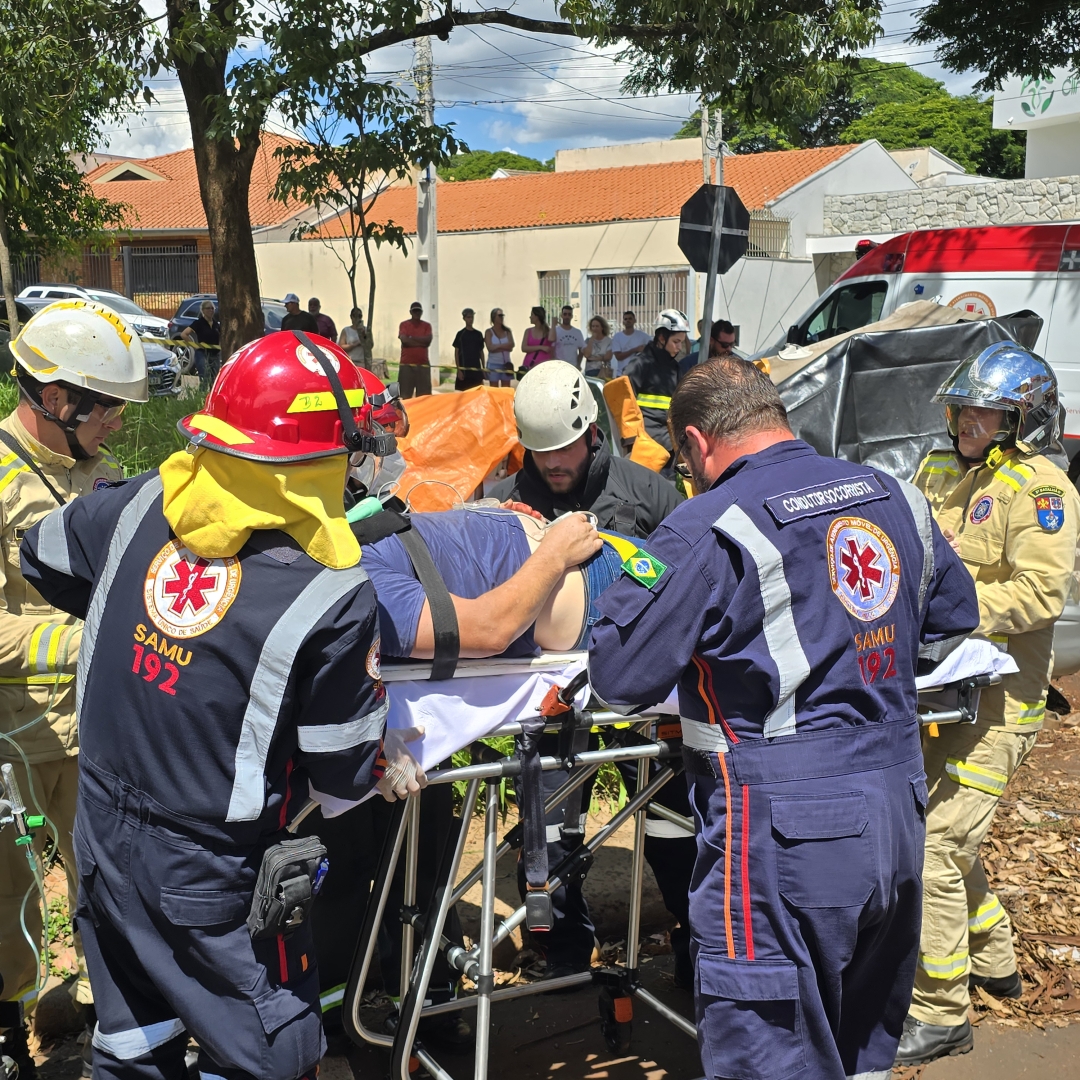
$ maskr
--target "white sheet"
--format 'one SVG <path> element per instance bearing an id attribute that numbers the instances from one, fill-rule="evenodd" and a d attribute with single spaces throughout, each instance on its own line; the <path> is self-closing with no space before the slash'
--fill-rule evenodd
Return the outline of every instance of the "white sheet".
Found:
<path id="1" fill-rule="evenodd" d="M 992 642 L 979 638 L 968 638 L 942 661 L 932 672 L 916 679 L 917 689 L 924 690 L 941 687 L 949 683 L 982 674 L 994 674 L 1003 675 L 1018 671 L 1018 666 L 1013 658 L 996 647 Z"/>

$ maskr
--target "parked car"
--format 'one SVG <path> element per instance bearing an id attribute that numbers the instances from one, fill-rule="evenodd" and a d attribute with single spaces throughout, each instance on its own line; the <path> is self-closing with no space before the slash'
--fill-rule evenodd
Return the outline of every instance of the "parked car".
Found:
<path id="1" fill-rule="evenodd" d="M 864 253 L 788 330 L 786 341 L 798 345 L 810 345 L 886 318 L 901 305 L 916 300 L 932 300 L 981 317 L 1031 310 L 1043 319 L 1043 327 L 1032 347 L 1055 368 L 1066 410 L 1065 445 L 1071 458 L 1080 448 L 1080 364 L 1074 347 L 1080 334 L 1080 224 L 1035 224 L 922 230 L 902 234 L 876 245 L 864 240 L 858 247 Z M 775 355 L 786 342 L 780 341 L 753 357 Z"/>
<path id="2" fill-rule="evenodd" d="M 179 339 L 182 330 L 194 323 L 199 316 L 200 305 L 207 300 L 217 304 L 217 294 L 197 294 L 183 300 L 168 325 L 169 336 L 174 339 Z M 264 333 L 280 330 L 282 320 L 288 311 L 280 300 L 261 298 L 261 304 L 264 316 Z"/>
<path id="3" fill-rule="evenodd" d="M 9 323 L 7 316 L 6 306 L 2 297 L 0 297 L 0 351 L 5 363 L 10 364 L 10 354 L 5 346 L 11 339 Z M 20 326 L 26 323 L 37 309 L 20 300 L 16 300 L 16 311 Z"/>
<path id="4" fill-rule="evenodd" d="M 24 289 L 19 295 L 19 299 L 49 302 L 64 299 L 83 299 L 102 303 L 118 313 L 124 315 L 142 337 L 150 336 L 166 338 L 168 334 L 168 321 L 152 314 L 121 293 L 107 289 L 94 289 L 81 286 L 59 283 L 40 283 Z"/>

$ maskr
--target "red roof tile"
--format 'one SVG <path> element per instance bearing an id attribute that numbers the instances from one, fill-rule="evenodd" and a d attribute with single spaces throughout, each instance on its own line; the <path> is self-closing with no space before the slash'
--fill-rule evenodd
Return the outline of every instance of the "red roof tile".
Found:
<path id="1" fill-rule="evenodd" d="M 125 226 L 133 230 L 179 230 L 206 231 L 207 223 L 200 196 L 193 149 L 150 158 L 129 160 L 164 177 L 163 181 L 147 180 L 120 180 L 103 182 L 99 179 L 123 164 L 120 160 L 106 162 L 86 174 L 95 194 L 126 206 Z M 279 147 L 293 141 L 264 131 L 253 166 L 249 196 L 249 208 L 253 227 L 279 224 L 301 209 L 300 204 L 283 204 L 272 199 L 271 195 L 279 170 L 279 163 L 273 152 Z"/>
<path id="2" fill-rule="evenodd" d="M 441 182 L 438 191 L 439 233 L 582 224 L 678 217 L 682 205 L 703 181 L 701 161 L 686 161 L 579 171 L 535 173 L 495 180 Z M 748 209 L 758 209 L 856 148 L 850 145 L 725 157 L 725 183 L 735 187 Z M 380 194 L 370 218 L 382 222 L 390 220 L 415 233 L 416 193 L 413 187 L 394 187 Z M 337 218 L 324 226 L 319 235 L 329 237 L 344 234 L 343 222 Z"/>

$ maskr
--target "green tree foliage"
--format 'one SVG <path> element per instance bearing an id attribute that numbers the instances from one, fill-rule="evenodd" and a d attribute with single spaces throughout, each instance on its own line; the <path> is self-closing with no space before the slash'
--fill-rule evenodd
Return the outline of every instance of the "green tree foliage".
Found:
<path id="1" fill-rule="evenodd" d="M 724 139 L 736 154 L 792 149 L 878 139 L 887 150 L 929 146 L 962 164 L 967 171 L 1000 178 L 1023 176 L 1025 136 L 1022 132 L 997 131 L 991 127 L 992 103 L 972 95 L 952 96 L 942 83 L 903 64 L 887 64 L 864 57 L 851 65 L 825 100 L 813 109 L 800 110 L 779 123 L 724 118 Z M 676 138 L 696 137 L 700 132 L 700 114 L 696 113 L 676 134 Z"/>
<path id="2" fill-rule="evenodd" d="M 336 95 L 313 116 L 305 131 L 307 142 L 275 151 L 282 163 L 274 195 L 282 201 L 296 200 L 314 207 L 314 220 L 299 224 L 292 235 L 295 240 L 319 232 L 322 220 L 337 217 L 345 244 L 328 243 L 349 278 L 353 307 L 357 306 L 356 276 L 361 255 L 368 268 L 367 324 L 374 320 L 376 278 L 371 249 L 387 243 L 405 252 L 407 248 L 405 223 L 373 221 L 371 216 L 380 195 L 394 182 L 409 179 L 416 161 L 440 167 L 452 161 L 459 145 L 448 126 L 424 124 L 412 102 L 393 85 L 363 81 L 351 87 L 348 95 Z"/>
<path id="3" fill-rule="evenodd" d="M 473 180 L 490 178 L 496 170 L 501 169 L 535 172 L 553 170 L 553 162 L 545 162 L 508 151 L 469 150 L 454 156 L 447 166 L 439 170 L 440 178 L 444 180 Z"/>
<path id="4" fill-rule="evenodd" d="M 937 45 L 936 59 L 947 69 L 958 72 L 975 71 L 984 73 L 975 87 L 981 91 L 993 91 L 1009 76 L 1048 76 L 1054 67 L 1066 67 L 1073 71 L 1080 70 L 1080 5 L 1073 0 L 1001 0 L 988 8 L 952 0 L 933 0 L 918 13 L 916 29 L 911 40 L 918 43 Z"/>
<path id="5" fill-rule="evenodd" d="M 10 253 L 31 249 L 46 252 L 72 248 L 96 236 L 103 227 L 117 224 L 120 208 L 93 195 L 70 155 L 93 151 L 103 122 L 115 116 L 134 98 L 139 84 L 134 74 L 142 15 L 137 6 L 118 5 L 106 0 L 0 0 L 0 274 L 3 278 L 8 319 L 13 332 L 17 327 Z"/>

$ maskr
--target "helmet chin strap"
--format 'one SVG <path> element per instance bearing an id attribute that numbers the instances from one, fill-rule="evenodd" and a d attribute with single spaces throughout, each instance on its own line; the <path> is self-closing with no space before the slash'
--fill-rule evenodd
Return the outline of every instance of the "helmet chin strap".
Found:
<path id="1" fill-rule="evenodd" d="M 64 420 L 46 407 L 36 386 L 30 386 L 21 376 L 17 378 L 20 391 L 34 411 L 38 413 L 46 420 L 58 426 L 64 433 L 71 456 L 76 460 L 88 460 L 93 456 L 82 446 L 77 437 L 77 427 L 88 419 L 93 409 L 93 396 L 90 392 L 61 383 L 57 384 L 66 392 L 77 395 L 74 411 L 70 420 Z"/>

